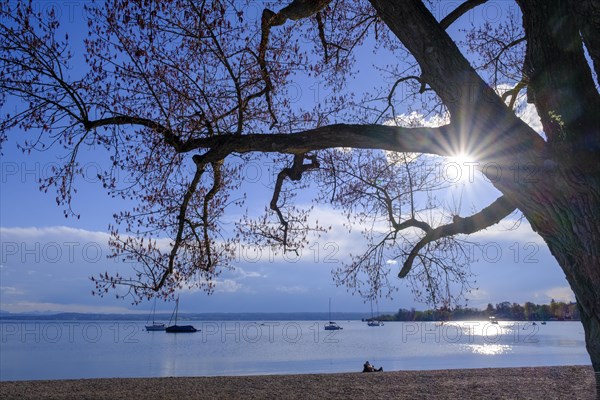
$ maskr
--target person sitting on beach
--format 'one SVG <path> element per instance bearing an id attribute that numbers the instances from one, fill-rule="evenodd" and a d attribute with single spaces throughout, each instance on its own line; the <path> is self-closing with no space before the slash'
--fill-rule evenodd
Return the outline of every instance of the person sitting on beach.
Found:
<path id="1" fill-rule="evenodd" d="M 383 372 L 383 367 L 378 368 L 380 369 L 375 369 L 375 367 L 368 362 L 367 360 L 363 367 L 363 371 L 361 372 Z"/>

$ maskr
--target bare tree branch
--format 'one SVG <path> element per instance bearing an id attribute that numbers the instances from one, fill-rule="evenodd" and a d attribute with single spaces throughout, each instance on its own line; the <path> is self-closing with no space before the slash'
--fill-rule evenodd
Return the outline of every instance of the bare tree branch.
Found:
<path id="1" fill-rule="evenodd" d="M 502 100 L 505 101 L 510 97 L 511 98 L 508 106 L 510 109 L 514 109 L 515 104 L 520 92 L 527 87 L 527 83 L 526 78 L 523 78 L 522 80 L 518 82 L 516 86 L 512 89 L 505 92 L 502 96 Z"/>
<path id="2" fill-rule="evenodd" d="M 442 100 L 450 112 L 452 120 L 470 131 L 469 138 L 461 137 L 460 130 L 454 139 L 462 148 L 472 148 L 479 143 L 496 143 L 495 151 L 505 151 L 498 148 L 510 143 L 509 148 L 523 148 L 525 136 L 530 147 L 543 146 L 543 141 L 536 132 L 515 116 L 477 73 L 463 55 L 455 43 L 420 0 L 406 0 L 399 2 L 379 0 L 371 0 L 379 15 L 386 24 L 415 58 L 422 70 L 421 79 L 429 84 Z"/>
<path id="3" fill-rule="evenodd" d="M 487 2 L 487 0 L 467 0 L 456 8 L 449 14 L 440 21 L 440 24 L 442 28 L 446 29 L 459 18 L 471 10 L 478 6 Z"/>
<path id="4" fill-rule="evenodd" d="M 411 251 L 404 263 L 403 267 L 398 276 L 401 278 L 405 277 L 410 271 L 413 265 L 414 260 L 418 255 L 420 250 L 429 243 L 445 237 L 452 236 L 459 234 L 470 234 L 484 229 L 497 223 L 512 213 L 516 209 L 509 199 L 502 195 L 490 205 L 474 215 L 467 217 L 463 217 L 455 216 L 452 223 L 441 226 L 429 231 L 415 246 Z"/>
<path id="5" fill-rule="evenodd" d="M 153 290 L 157 290 L 163 286 L 169 275 L 173 273 L 176 258 L 182 242 L 182 239 L 185 226 L 186 215 L 189 203 L 196 190 L 205 169 L 206 164 L 200 158 L 195 158 L 194 160 L 196 164 L 196 171 L 187 191 L 180 206 L 178 216 L 178 225 L 176 237 L 175 239 L 169 255 L 168 267 L 164 272 L 159 282 Z"/>
<path id="6" fill-rule="evenodd" d="M 294 0 L 287 6 L 282 9 L 277 13 L 265 8 L 263 11 L 261 19 L 261 37 L 258 54 L 258 62 L 260 66 L 261 74 L 266 86 L 265 96 L 270 114 L 273 121 L 273 126 L 278 121 L 272 107 L 271 93 L 273 86 L 267 66 L 266 55 L 271 27 L 283 25 L 288 19 L 297 20 L 309 17 L 317 13 L 327 5 L 332 0 Z"/>
<path id="7" fill-rule="evenodd" d="M 275 211 L 283 230 L 283 236 L 282 243 L 285 249 L 288 244 L 288 233 L 289 223 L 284 217 L 278 204 L 279 199 L 284 181 L 287 178 L 293 181 L 299 181 L 302 177 L 303 173 L 310 170 L 319 168 L 319 164 L 315 155 L 295 154 L 292 167 L 285 168 L 278 174 L 272 198 L 270 204 L 271 210 Z M 307 164 L 303 164 L 305 159 L 312 161 Z"/>
<path id="8" fill-rule="evenodd" d="M 361 149 L 377 149 L 401 152 L 417 152 L 442 155 L 450 155 L 450 149 L 445 148 L 445 144 L 454 131 L 454 127 L 448 125 L 436 128 L 408 128 L 383 125 L 367 125 L 333 124 L 294 134 L 250 134 L 239 136 L 221 136 L 193 139 L 185 142 L 182 148 L 187 151 L 197 149 L 213 149 L 211 157 L 223 157 L 232 153 L 265 152 L 273 152 L 293 154 L 303 154 L 311 151 L 342 147 L 349 147 Z"/>

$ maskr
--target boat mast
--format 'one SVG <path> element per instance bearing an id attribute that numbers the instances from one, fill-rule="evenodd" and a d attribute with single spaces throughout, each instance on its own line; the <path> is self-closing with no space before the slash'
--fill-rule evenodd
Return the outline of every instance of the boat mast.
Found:
<path id="1" fill-rule="evenodd" d="M 155 316 L 156 302 L 156 298 L 155 296 L 154 300 L 152 312 L 152 323 L 154 326 L 155 322 Z"/>
<path id="2" fill-rule="evenodd" d="M 177 323 L 178 315 L 178 308 L 179 296 L 176 300 L 176 305 L 174 310 L 169 321 L 169 325 L 172 325 L 171 322 L 173 320 L 173 316 L 175 316 L 175 321 L 174 325 L 178 324 Z"/>

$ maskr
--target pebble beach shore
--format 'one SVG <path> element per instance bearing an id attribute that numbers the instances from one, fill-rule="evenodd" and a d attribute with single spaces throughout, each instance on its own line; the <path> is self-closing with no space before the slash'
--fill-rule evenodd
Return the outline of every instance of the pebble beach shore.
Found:
<path id="1" fill-rule="evenodd" d="M 388 399 L 580 399 L 595 399 L 594 374 L 591 366 L 563 366 L 559 367 L 461 369 L 427 371 L 400 371 L 377 373 L 352 373 L 208 377 L 132 378 L 37 381 L 0 381 L 0 399 L 140 399 L 144 398 L 163 399 L 306 399 L 314 398 L 339 399 L 363 399 L 367 398 Z"/>

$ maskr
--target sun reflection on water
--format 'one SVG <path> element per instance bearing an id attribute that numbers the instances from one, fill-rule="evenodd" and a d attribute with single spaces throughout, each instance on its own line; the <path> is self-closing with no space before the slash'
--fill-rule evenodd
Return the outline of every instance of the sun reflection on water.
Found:
<path id="1" fill-rule="evenodd" d="M 486 344 L 478 345 L 474 344 L 472 345 L 468 345 L 468 347 L 472 352 L 476 354 L 487 355 L 498 355 L 507 353 L 512 350 L 512 346 L 508 345 L 490 344 Z"/>

